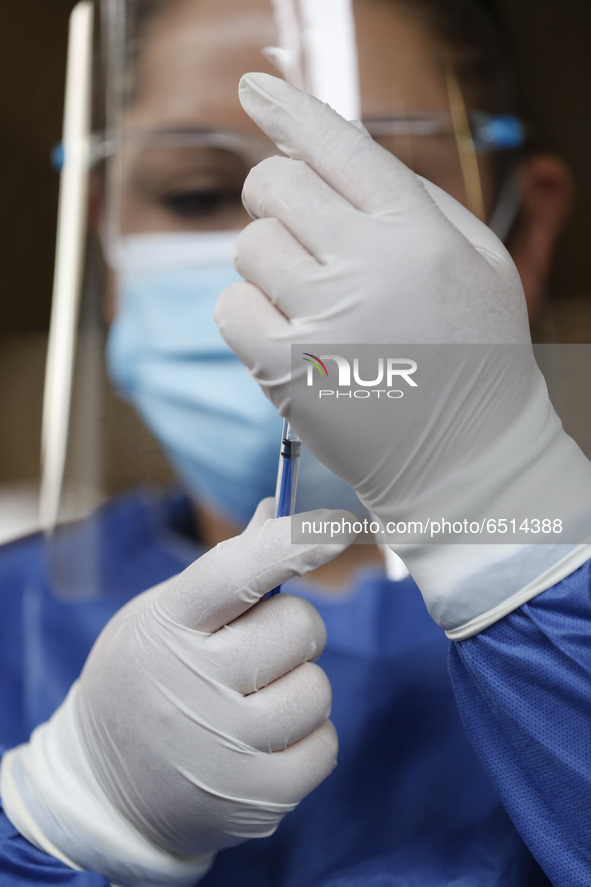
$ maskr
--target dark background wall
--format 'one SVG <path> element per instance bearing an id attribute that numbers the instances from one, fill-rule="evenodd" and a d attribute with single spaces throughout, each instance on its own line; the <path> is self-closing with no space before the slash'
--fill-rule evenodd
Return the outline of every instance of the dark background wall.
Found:
<path id="1" fill-rule="evenodd" d="M 0 255 L 2 263 L 2 297 L 0 301 L 0 336 L 46 329 L 49 316 L 58 184 L 58 176 L 50 167 L 51 148 L 60 138 L 68 18 L 72 0 L 5 0 L 0 5 L 0 195 Z M 578 196 L 575 214 L 562 242 L 552 281 L 553 296 L 561 298 L 591 294 L 587 241 L 591 232 L 591 51 L 591 0 L 517 0 L 501 0 L 500 5 L 516 47 L 527 101 L 547 143 L 562 154 L 569 163 L 576 179 Z"/>
<path id="2" fill-rule="evenodd" d="M 551 291 L 555 298 L 591 296 L 591 270 L 587 246 L 591 232 L 591 92 L 591 0 L 503 0 L 499 5 L 513 40 L 524 96 L 543 141 L 567 161 L 575 178 L 577 196 L 574 214 L 561 242 L 552 280 Z"/>
<path id="3" fill-rule="evenodd" d="M 0 307 L 0 335 L 42 329 L 47 326 L 49 316 L 58 185 L 58 176 L 50 167 L 51 148 L 60 138 L 67 35 L 67 22 L 72 0 L 5 0 L 0 5 L 0 253 L 2 271 Z"/>

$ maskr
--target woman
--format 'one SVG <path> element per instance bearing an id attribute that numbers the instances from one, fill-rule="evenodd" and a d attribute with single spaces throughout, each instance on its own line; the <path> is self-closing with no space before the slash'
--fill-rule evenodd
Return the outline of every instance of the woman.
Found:
<path id="1" fill-rule="evenodd" d="M 544 877 L 520 839 L 462 732 L 445 669 L 447 642 L 430 622 L 410 581 L 393 587 L 381 573 L 355 574 L 372 549 L 354 548 L 326 568 L 312 594 L 328 625 L 329 645 L 322 664 L 335 689 L 334 720 L 341 738 L 340 766 L 335 775 L 290 816 L 275 837 L 221 854 L 203 883 L 368 883 L 374 878 L 383 883 L 544 883 Z M 193 501 L 201 544 L 209 548 L 242 527 L 259 498 L 272 491 L 274 469 L 265 453 L 273 411 L 217 338 L 211 317 L 218 292 L 232 280 L 230 242 L 217 239 L 218 258 L 207 271 L 178 275 L 164 247 L 149 271 L 140 241 L 120 243 L 110 238 L 111 264 L 118 273 L 110 288 L 112 325 L 109 355 L 111 374 L 160 438 Z M 248 836 L 273 831 L 281 814 L 329 772 L 334 752 L 326 726 L 326 695 L 313 719 L 283 743 L 289 747 L 322 728 L 328 745 L 310 750 L 306 766 L 323 757 L 322 765 L 298 790 L 298 797 L 282 798 L 274 819 L 256 823 L 257 829 L 219 827 L 228 813 L 206 798 L 196 806 L 213 810 L 214 825 L 180 834 L 168 771 L 159 769 L 167 748 L 154 757 L 158 726 L 130 703 L 143 694 L 128 678 L 135 663 L 121 663 L 115 642 L 125 625 L 116 621 L 89 661 L 76 713 L 84 738 L 68 750 L 82 795 L 72 808 L 79 814 L 92 797 L 107 796 L 105 834 L 93 834 L 93 819 L 81 839 L 71 809 L 51 810 L 59 775 L 41 788 L 32 777 L 31 755 L 24 759 L 29 806 L 38 788 L 46 810 L 35 809 L 35 828 L 19 817 L 20 830 L 55 859 L 30 846 L 5 823 L 5 868 L 23 883 L 42 867 L 54 882 L 104 883 L 94 870 L 116 883 L 189 883 L 207 870 L 213 851 Z M 100 584 L 105 595 L 94 604 L 59 606 L 48 597 L 38 541 L 29 539 L 5 552 L 3 569 L 16 624 L 29 626 L 20 609 L 23 599 L 41 608 L 40 635 L 28 649 L 44 648 L 46 676 L 62 667 L 51 698 L 42 699 L 43 678 L 18 662 L 4 702 L 23 714 L 6 727 L 5 747 L 15 745 L 61 701 L 104 622 L 131 596 L 177 573 L 200 553 L 169 533 L 187 520 L 187 506 L 135 498 L 116 503 L 98 522 L 107 540 Z M 126 117 L 127 126 L 169 132 L 190 129 L 260 138 L 239 107 L 235 86 L 244 70 L 261 69 L 260 47 L 275 43 L 274 21 L 266 4 L 179 2 L 158 6 L 146 23 L 136 85 Z M 363 117 L 382 120 L 414 112 L 449 113 L 458 81 L 466 108 L 496 114 L 512 110 L 492 26 L 472 4 L 459 3 L 454 17 L 437 13 L 438 4 L 394 4 L 367 1 L 356 6 Z M 123 237 L 159 232 L 234 230 L 247 222 L 238 200 L 246 167 L 227 166 L 228 152 L 205 155 L 206 171 L 165 158 L 166 149 L 142 150 L 132 143 L 123 153 L 119 228 Z M 568 181 L 560 164 L 552 159 L 529 158 L 522 163 L 521 215 L 513 231 L 515 255 L 532 312 L 541 293 L 546 264 L 568 199 Z M 465 177 L 457 141 L 445 131 L 428 142 L 399 132 L 379 135 L 425 176 L 466 204 L 474 200 L 474 184 Z M 125 684 L 118 721 L 135 729 L 119 737 L 128 755 L 131 734 L 144 769 L 154 772 L 146 806 L 137 771 L 128 785 L 93 734 L 93 721 L 109 724 L 117 682 Z M 479 162 L 480 204 L 470 206 L 491 218 L 508 170 L 485 155 Z M 237 475 L 226 478 L 224 451 L 233 428 L 245 429 Z M 251 534 L 243 537 L 251 546 L 217 549 L 249 576 L 243 565 L 250 547 L 264 561 L 268 549 Z M 227 367 L 228 389 L 238 388 L 237 405 L 217 396 L 211 400 L 212 368 Z M 306 625 L 300 636 L 317 649 L 296 652 L 291 668 L 312 658 L 323 643 L 316 623 Z M 133 826 L 128 859 L 109 833 L 109 820 Z M 75 656 L 45 646 L 65 630 L 79 639 Z M 204 336 L 180 373 L 179 360 L 188 349 L 176 336 L 189 330 L 189 340 Z M 219 592 L 221 565 L 210 571 L 199 565 L 198 580 Z M 191 628 L 179 615 L 177 585 L 170 585 L 168 619 Z M 56 772 L 62 774 L 64 733 L 51 744 Z M 181 312 L 195 285 L 203 286 L 196 314 Z M 354 590 L 343 601 L 319 595 L 323 586 Z M 320 481 L 338 506 L 343 487 L 322 476 Z M 162 868 L 171 863 L 192 856 L 193 870 Z M 15 687 L 21 678 L 29 688 L 28 711 Z M 151 324 L 139 326 L 146 303 L 156 311 Z M 221 623 L 198 627 L 214 638 L 228 616 Z M 294 711 L 298 696 L 286 692 L 284 707 Z M 310 700 L 319 694 L 317 676 L 307 685 Z M 145 598 L 125 613 L 142 617 Z M 79 780 L 91 748 L 92 773 Z M 188 782 L 210 784 L 197 768 Z M 13 765 L 10 773 L 22 795 L 23 783 Z M 158 349 L 166 320 L 171 339 Z M 234 797 L 231 780 L 218 793 Z M 51 816 L 59 825 L 45 841 Z M 138 330 L 153 334 L 147 348 Z M 290 674 L 284 662 L 275 682 Z M 44 618 L 58 623 L 50 633 Z M 160 659 L 151 665 L 160 678 Z"/>

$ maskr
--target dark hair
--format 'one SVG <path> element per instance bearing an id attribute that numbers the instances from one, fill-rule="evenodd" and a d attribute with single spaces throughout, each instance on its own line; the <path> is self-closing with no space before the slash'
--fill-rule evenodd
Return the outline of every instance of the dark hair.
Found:
<path id="1" fill-rule="evenodd" d="M 519 99 L 509 37 L 497 10 L 490 0 L 380 0 L 395 6 L 416 22 L 428 34 L 440 49 L 443 59 L 448 56 L 464 92 L 468 104 L 491 113 L 519 113 Z"/>

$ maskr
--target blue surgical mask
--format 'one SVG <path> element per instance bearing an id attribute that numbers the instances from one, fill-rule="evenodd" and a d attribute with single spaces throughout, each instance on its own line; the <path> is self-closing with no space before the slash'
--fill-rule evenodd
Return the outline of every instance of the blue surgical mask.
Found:
<path id="1" fill-rule="evenodd" d="M 274 495 L 282 420 L 240 361 L 223 340 L 212 317 L 220 292 L 239 277 L 231 263 L 237 232 L 210 232 L 206 233 L 171 233 L 138 235 L 122 241 L 110 259 L 118 274 L 118 311 L 109 334 L 107 357 L 109 373 L 120 393 L 133 404 L 162 445 L 189 494 L 235 523 L 246 524 L 262 497 Z M 303 456 L 297 498 L 297 511 L 324 506 L 361 508 L 352 490 L 308 453 Z"/>

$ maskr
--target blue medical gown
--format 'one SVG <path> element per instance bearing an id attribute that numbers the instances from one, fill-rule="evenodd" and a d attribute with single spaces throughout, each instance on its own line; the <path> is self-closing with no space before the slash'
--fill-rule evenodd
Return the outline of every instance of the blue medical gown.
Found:
<path id="1" fill-rule="evenodd" d="M 320 662 L 333 686 L 333 719 L 340 738 L 339 765 L 330 777 L 285 819 L 274 836 L 222 852 L 201 887 L 376 887 L 386 885 L 416 887 L 542 887 L 549 884 L 500 802 L 501 795 L 520 831 L 557 887 L 591 885 L 591 865 L 583 852 L 590 825 L 588 794 L 591 770 L 591 715 L 576 732 L 569 712 L 590 706 L 589 632 L 580 626 L 584 604 L 590 614 L 588 566 L 475 639 L 452 646 L 451 673 L 465 724 L 461 723 L 448 671 L 449 642 L 429 618 L 413 581 L 391 583 L 378 571 L 363 572 L 346 596 L 322 596 L 294 583 L 286 590 L 307 596 L 319 609 L 328 627 L 328 644 Z M 89 589 L 97 597 L 79 602 L 59 602 L 48 591 L 47 564 L 39 536 L 5 546 L 0 553 L 0 752 L 27 739 L 32 729 L 51 715 L 79 673 L 95 638 L 113 613 L 132 596 L 180 571 L 200 553 L 183 532 L 190 520 L 188 503 L 182 497 L 138 493 L 121 498 L 101 511 L 91 527 L 98 556 Z M 0 887 L 47 884 L 106 887 L 106 879 L 94 873 L 73 871 L 30 845 L 11 825 L 0 809 Z M 75 529 L 70 540 L 72 568 L 89 556 Z M 562 605 L 558 621 L 552 605 L 557 599 Z"/>

